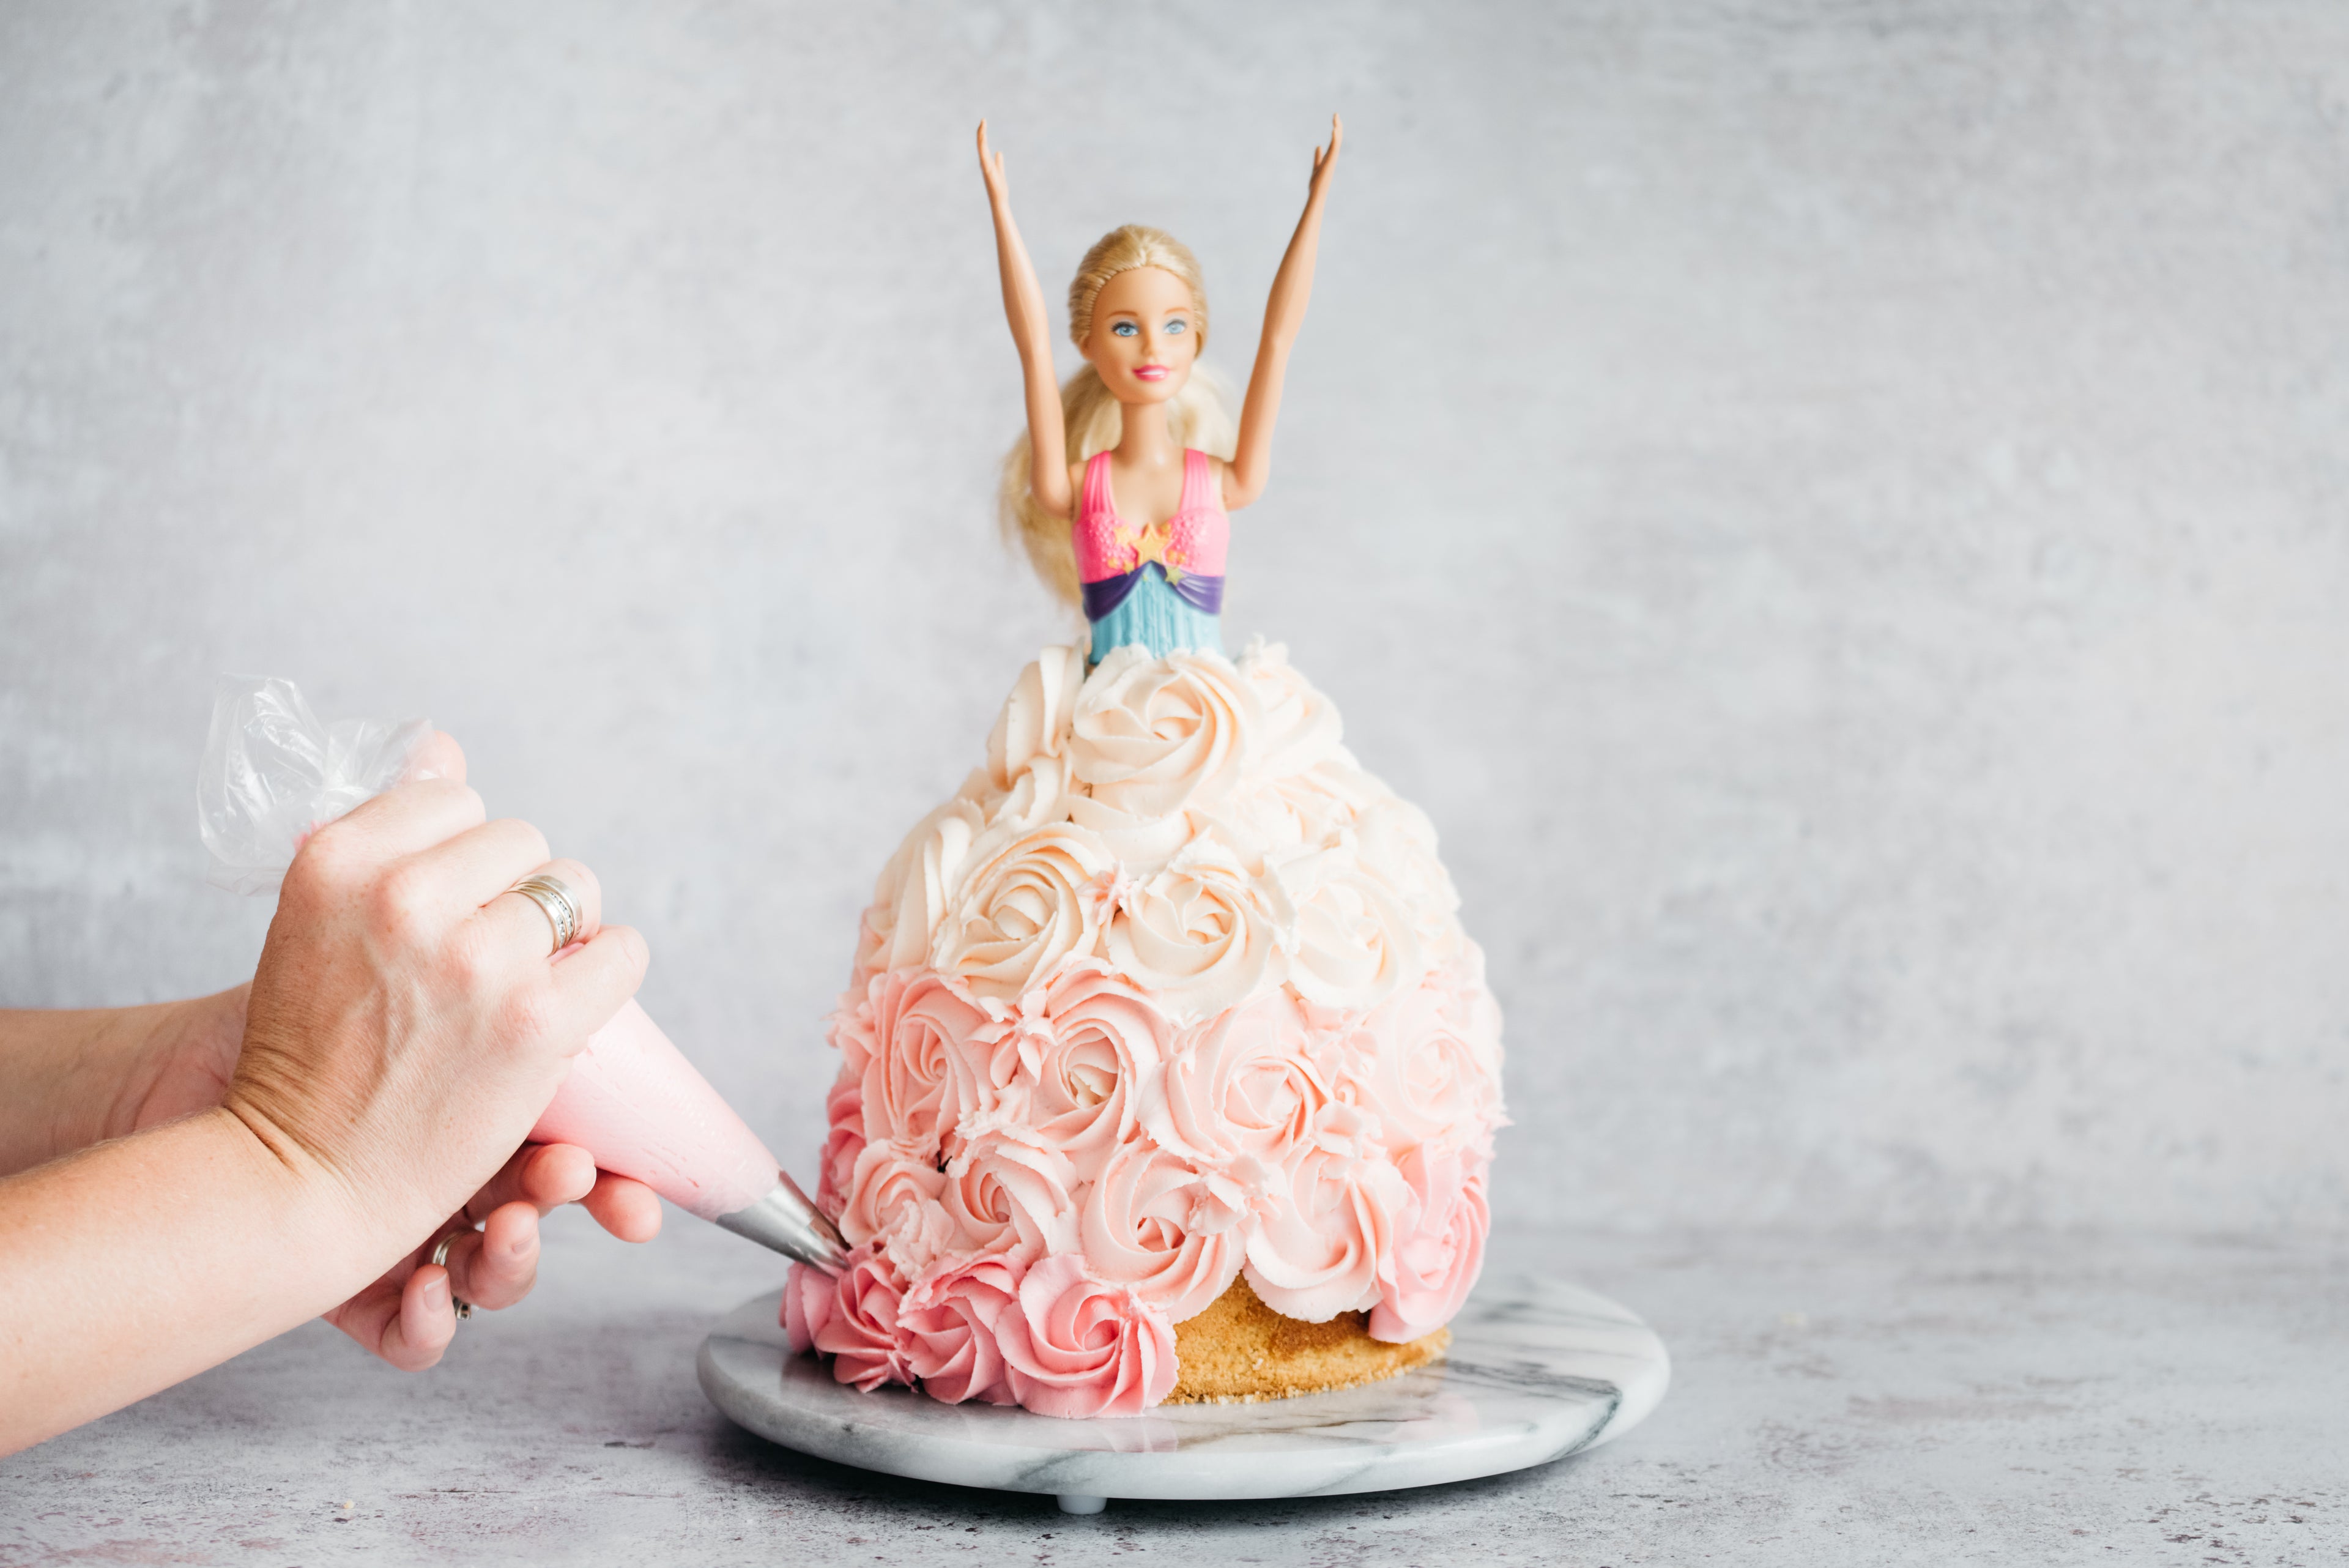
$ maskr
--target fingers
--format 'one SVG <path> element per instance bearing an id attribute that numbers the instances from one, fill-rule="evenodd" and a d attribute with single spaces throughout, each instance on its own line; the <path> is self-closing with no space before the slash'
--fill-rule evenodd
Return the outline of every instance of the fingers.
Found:
<path id="1" fill-rule="evenodd" d="M 587 1036 L 608 1023 L 640 986 L 648 963 L 648 950 L 641 936 L 630 927 L 604 927 L 588 943 L 570 950 L 562 962 L 554 966 L 551 973 L 560 1012 L 569 1034 L 583 1045 Z"/>
<path id="2" fill-rule="evenodd" d="M 584 1208 L 610 1235 L 629 1242 L 646 1242 L 657 1234 L 663 1220 L 659 1199 L 649 1188 L 636 1180 L 606 1172 L 598 1172 L 591 1190 L 580 1200 Z"/>
<path id="3" fill-rule="evenodd" d="M 394 1285 L 388 1276 L 329 1315 L 338 1328 L 379 1358 L 406 1371 L 424 1371 L 439 1362 L 454 1334 L 456 1324 L 448 1270 L 427 1263 L 410 1272 L 403 1285 Z"/>
<path id="4" fill-rule="evenodd" d="M 648 1241 L 659 1231 L 663 1215 L 657 1195 L 638 1181 L 597 1168 L 591 1152 L 575 1145 L 526 1145 L 466 1208 L 467 1218 L 481 1220 L 502 1206 L 519 1201 L 530 1205 L 542 1216 L 564 1203 L 581 1203 L 603 1229 L 618 1239 L 632 1241 Z"/>
<path id="5" fill-rule="evenodd" d="M 375 862 L 421 853 L 481 826 L 487 816 L 480 795 L 460 783 L 444 778 L 400 784 L 367 801 L 311 835 L 297 860 L 324 854 L 351 852 Z"/>
<path id="6" fill-rule="evenodd" d="M 529 1201 L 513 1201 L 492 1210 L 481 1231 L 462 1233 L 450 1244 L 447 1256 L 447 1274 L 454 1294 L 481 1309 L 494 1311 L 512 1306 L 527 1295 L 534 1282 L 540 1251 L 538 1211 Z"/>
<path id="7" fill-rule="evenodd" d="M 1004 164 L 1002 153 L 992 150 L 988 141 L 987 122 L 983 118 L 979 124 L 977 136 L 978 155 L 984 180 L 991 193 L 1000 193 L 1004 183 Z"/>
<path id="8" fill-rule="evenodd" d="M 436 779 L 462 784 L 466 777 L 466 761 L 463 752 L 454 738 L 444 732 L 435 731 L 426 737 L 411 755 L 399 782 L 403 784 Z"/>
<path id="9" fill-rule="evenodd" d="M 418 872 L 445 890 L 452 904 L 471 913 L 481 909 L 523 877 L 550 859 L 545 837 L 531 824 L 516 819 L 500 819 L 481 824 L 411 857 Z"/>
<path id="10" fill-rule="evenodd" d="M 563 1204 L 582 1200 L 595 1187 L 598 1176 L 592 1153 L 576 1146 L 558 1144 L 525 1144 L 466 1206 L 465 1214 L 470 1220 L 482 1220 L 496 1209 L 518 1200 L 528 1202 L 542 1215 Z"/>
<path id="11" fill-rule="evenodd" d="M 555 931 L 551 914 L 532 898 L 511 890 L 512 882 L 540 874 L 558 879 L 571 893 L 580 921 L 570 940 L 589 941 L 601 926 L 601 887 L 594 873 L 579 861 L 566 858 L 543 862 L 510 879 L 506 888 L 482 904 L 478 917 L 496 950 L 552 956 Z"/>

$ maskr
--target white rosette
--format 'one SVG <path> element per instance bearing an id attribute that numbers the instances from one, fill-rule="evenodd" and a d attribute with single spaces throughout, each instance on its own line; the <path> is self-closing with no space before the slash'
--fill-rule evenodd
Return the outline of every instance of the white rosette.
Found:
<path id="1" fill-rule="evenodd" d="M 1288 664 L 1285 645 L 1267 643 L 1260 637 L 1251 640 L 1235 665 L 1246 687 L 1255 697 L 1261 721 L 1253 752 L 1252 771 L 1258 779 L 1279 779 L 1308 772 L 1340 752 L 1341 722 L 1334 705 Z"/>
<path id="2" fill-rule="evenodd" d="M 1263 717 L 1253 687 L 1221 656 L 1179 651 L 1154 660 L 1139 646 L 1112 649 L 1078 694 L 1069 742 L 1072 774 L 1096 805 L 1133 818 L 1164 819 L 1215 804 L 1237 787 L 1251 763 Z"/>
<path id="3" fill-rule="evenodd" d="M 1365 869 L 1348 835 L 1338 845 L 1279 861 L 1273 871 L 1294 909 L 1295 935 L 1286 971 L 1288 983 L 1305 1002 L 1325 1008 L 1360 1011 L 1378 1005 L 1405 985 L 1416 982 L 1426 971 L 1413 921 L 1386 886 Z"/>
<path id="4" fill-rule="evenodd" d="M 1056 823 L 1019 835 L 975 865 L 951 894 L 928 959 L 939 971 L 960 977 L 975 995 L 1007 1002 L 1046 978 L 1065 960 L 1092 953 L 1100 938 L 1100 902 L 1096 885 L 1115 876 L 1117 859 L 1097 836 L 1075 823 Z"/>
<path id="5" fill-rule="evenodd" d="M 1456 913 L 1461 900 L 1439 856 L 1434 829 L 1422 810 L 1410 803 L 1390 794 L 1358 812 L 1353 831 L 1361 866 L 1393 892 L 1400 904 L 1409 911 L 1422 957 L 1430 967 L 1448 963 L 1459 956 L 1464 938 Z"/>
<path id="6" fill-rule="evenodd" d="M 1221 1012 L 1284 978 L 1283 947 L 1291 940 L 1294 914 L 1277 878 L 1251 872 L 1241 857 L 1213 836 L 1203 835 L 1191 840 L 1154 876 L 1122 889 L 1103 939 L 1104 953 L 1123 974 L 1154 997 L 1170 1018 L 1185 1023 Z"/>

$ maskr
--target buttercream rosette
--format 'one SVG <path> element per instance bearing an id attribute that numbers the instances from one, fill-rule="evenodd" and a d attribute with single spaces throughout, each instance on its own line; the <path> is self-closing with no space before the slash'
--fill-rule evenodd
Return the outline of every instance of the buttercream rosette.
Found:
<path id="1" fill-rule="evenodd" d="M 1062 1417 L 1133 1416 L 1165 1399 L 1178 1379 L 1174 1325 L 1209 1306 L 1241 1275 L 1273 1311 L 1311 1324 L 1363 1312 L 1371 1337 L 1401 1345 L 1434 1333 L 1458 1310 L 1480 1267 L 1487 1225 L 1485 1179 L 1502 1111 L 1500 1019 L 1427 821 L 1343 750 L 1337 710 L 1270 644 L 1239 655 L 1119 648 L 1087 676 L 1081 649 L 1050 648 L 1021 673 L 989 737 L 986 763 L 909 835 L 881 875 L 830 1034 L 843 1063 L 831 1096 L 817 1199 L 855 1251 L 838 1280 L 795 1266 L 782 1316 L 794 1348 L 825 1355 L 843 1384 L 913 1384 L 947 1403 L 977 1398 Z"/>

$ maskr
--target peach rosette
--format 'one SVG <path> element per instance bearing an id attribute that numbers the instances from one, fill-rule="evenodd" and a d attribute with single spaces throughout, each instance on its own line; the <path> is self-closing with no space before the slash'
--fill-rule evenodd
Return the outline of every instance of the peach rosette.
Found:
<path id="1" fill-rule="evenodd" d="M 1239 655 L 1116 649 L 1088 675 L 1078 649 L 1050 649 L 1021 673 L 963 787 L 908 835 L 880 876 L 829 1036 L 842 1055 L 828 1112 L 817 1199 L 855 1249 L 841 1278 L 794 1269 L 781 1314 L 793 1347 L 830 1358 L 834 1376 L 865 1389 L 907 1383 L 945 1402 L 1006 1402 L 1071 1418 L 1133 1415 L 1180 1394 L 1176 1328 L 1237 1293 L 1306 1324 L 1357 1314 L 1355 1334 L 1398 1345 L 1426 1340 L 1458 1311 L 1476 1276 L 1489 1224 L 1485 1176 L 1502 1114 L 1500 1021 L 1428 823 L 1345 752 L 1337 709 L 1269 644 Z"/>

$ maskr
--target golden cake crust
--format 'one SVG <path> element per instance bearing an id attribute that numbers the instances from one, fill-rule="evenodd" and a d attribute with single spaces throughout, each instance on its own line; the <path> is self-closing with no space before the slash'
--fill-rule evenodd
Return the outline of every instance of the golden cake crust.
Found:
<path id="1" fill-rule="evenodd" d="M 1448 1328 L 1408 1343 L 1392 1344 L 1372 1338 L 1367 1331 L 1367 1313 L 1350 1312 L 1317 1324 L 1278 1314 L 1259 1299 L 1242 1274 L 1215 1303 L 1195 1316 L 1174 1325 L 1179 1379 L 1164 1403 L 1251 1402 L 1353 1386 L 1391 1377 L 1440 1358 L 1450 1342 Z"/>

